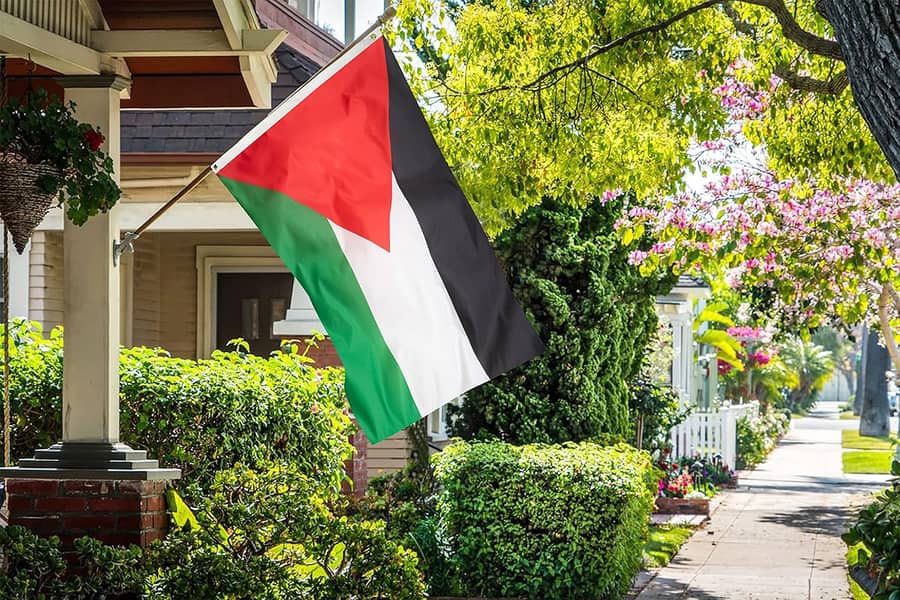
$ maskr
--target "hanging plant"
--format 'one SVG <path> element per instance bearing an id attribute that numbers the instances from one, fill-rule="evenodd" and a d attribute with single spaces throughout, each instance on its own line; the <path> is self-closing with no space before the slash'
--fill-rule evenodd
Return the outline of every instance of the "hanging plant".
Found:
<path id="1" fill-rule="evenodd" d="M 102 133 L 96 128 L 78 121 L 74 115 L 75 103 L 64 104 L 58 97 L 49 95 L 42 89 L 28 91 L 22 99 L 11 99 L 0 108 L 0 215 L 10 232 L 17 250 L 21 253 L 33 231 L 46 215 L 55 200 L 57 205 L 65 204 L 67 217 L 76 225 L 82 225 L 92 216 L 110 209 L 120 199 L 121 191 L 114 178 L 114 166 L 110 156 L 100 149 L 104 141 Z"/>

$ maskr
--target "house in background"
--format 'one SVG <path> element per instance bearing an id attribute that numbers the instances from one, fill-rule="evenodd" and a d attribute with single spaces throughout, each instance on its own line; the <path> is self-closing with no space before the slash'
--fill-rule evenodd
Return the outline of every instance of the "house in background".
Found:
<path id="1" fill-rule="evenodd" d="M 701 280 L 690 276 L 680 276 L 675 286 L 667 295 L 656 297 L 656 310 L 661 323 L 671 331 L 673 358 L 669 383 L 680 395 L 682 406 L 695 406 L 708 407 L 716 397 L 717 375 L 715 362 L 705 359 L 701 349 L 696 347 L 694 340 L 694 323 L 705 301 L 711 296 L 710 286 Z"/>
<path id="2" fill-rule="evenodd" d="M 121 343 L 126 346 L 160 346 L 179 358 L 204 358 L 236 337 L 247 340 L 253 353 L 265 355 L 279 347 L 282 339 L 308 336 L 312 331 L 324 332 L 306 295 L 234 198 L 212 175 L 165 214 L 134 243 L 134 252 L 121 256 Z M 121 188 L 120 219 L 122 231 L 133 230 L 268 114 L 269 110 L 123 110 L 121 114 Z M 63 323 L 63 218 L 58 208 L 43 222 L 23 256 L 11 255 L 11 314 L 36 320 L 48 329 Z M 286 30 L 289 34 L 273 54 L 278 78 L 270 88 L 273 108 L 341 50 L 343 44 L 298 10 L 297 1 L 256 0 L 255 7 L 262 25 Z M 374 476 L 402 468 L 408 462 L 410 447 L 404 432 L 366 449 L 366 476 Z M 319 366 L 339 366 L 340 360 L 328 339 L 310 353 Z M 441 440 L 442 424 L 434 437 Z M 430 426 L 444 422 L 433 417 Z"/>
<path id="3" fill-rule="evenodd" d="M 735 405 L 720 403 L 718 392 L 718 367 L 715 348 L 695 342 L 695 323 L 711 294 L 709 286 L 701 280 L 688 276 L 680 276 L 676 285 L 669 294 L 656 298 L 656 308 L 661 322 L 671 328 L 672 335 L 673 355 L 670 384 L 679 394 L 682 407 L 689 407 L 692 411 L 681 424 L 675 426 L 669 434 L 674 458 L 697 456 L 718 457 L 731 467 L 735 466 L 737 454 L 737 419 L 758 415 L 758 402 Z M 702 334 L 707 324 L 699 323 L 696 333 Z"/>

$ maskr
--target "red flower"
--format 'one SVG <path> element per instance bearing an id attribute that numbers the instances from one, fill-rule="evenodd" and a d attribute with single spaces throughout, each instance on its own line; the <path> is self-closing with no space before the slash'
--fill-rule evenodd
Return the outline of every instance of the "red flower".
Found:
<path id="1" fill-rule="evenodd" d="M 88 144 L 89 148 L 93 151 L 97 151 L 101 146 L 105 139 L 103 135 L 95 130 L 91 129 L 86 131 L 84 135 L 85 142 Z"/>

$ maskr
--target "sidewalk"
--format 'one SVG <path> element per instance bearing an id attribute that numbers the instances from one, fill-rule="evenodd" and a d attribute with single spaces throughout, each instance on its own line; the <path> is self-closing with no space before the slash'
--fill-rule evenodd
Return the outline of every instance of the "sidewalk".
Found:
<path id="1" fill-rule="evenodd" d="M 706 527 L 695 533 L 669 565 L 661 570 L 639 596 L 638 600 L 677 598 L 697 600 L 729 599 L 844 600 L 850 598 L 845 562 L 846 549 L 840 537 L 853 514 L 849 504 L 863 495 L 884 487 L 883 477 L 846 479 L 842 474 L 841 457 L 840 420 L 797 419 L 792 430 L 770 456 L 768 461 L 754 471 L 741 473 L 740 488 L 726 493 Z"/>

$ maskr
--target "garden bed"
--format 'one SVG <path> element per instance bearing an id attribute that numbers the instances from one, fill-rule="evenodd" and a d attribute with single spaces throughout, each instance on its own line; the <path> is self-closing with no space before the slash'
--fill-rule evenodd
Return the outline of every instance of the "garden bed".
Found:
<path id="1" fill-rule="evenodd" d="M 709 498 L 674 498 L 658 497 L 655 501 L 656 507 L 655 512 L 661 514 L 690 514 L 709 515 Z"/>

